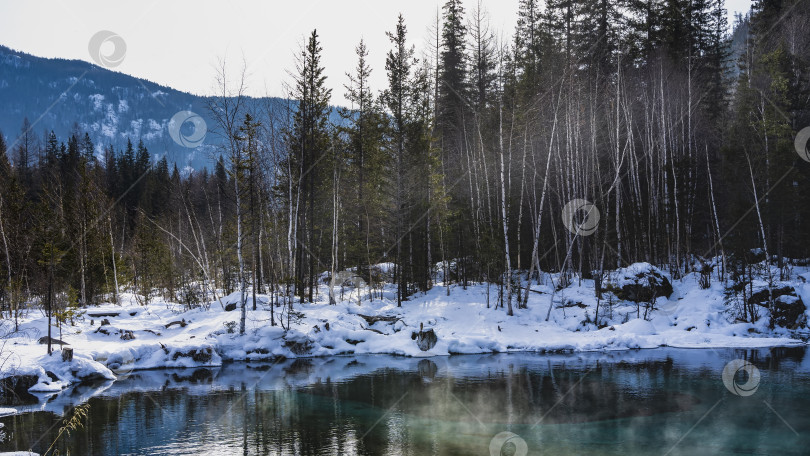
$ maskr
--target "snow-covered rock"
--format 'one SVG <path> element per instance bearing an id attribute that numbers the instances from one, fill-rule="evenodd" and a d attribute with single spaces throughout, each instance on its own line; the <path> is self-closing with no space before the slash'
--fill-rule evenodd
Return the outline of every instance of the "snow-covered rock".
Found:
<path id="1" fill-rule="evenodd" d="M 635 302 L 651 302 L 660 297 L 664 297 L 669 298 L 673 292 L 673 287 L 667 274 L 666 274 L 658 268 L 648 263 L 635 263 L 625 268 L 621 269 L 616 272 L 616 278 L 605 286 L 607 291 L 611 291 L 620 299 Z"/>

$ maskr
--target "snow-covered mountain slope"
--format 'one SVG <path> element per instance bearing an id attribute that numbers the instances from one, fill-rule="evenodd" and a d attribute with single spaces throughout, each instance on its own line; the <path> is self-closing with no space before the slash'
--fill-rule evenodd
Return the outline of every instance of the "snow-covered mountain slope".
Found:
<path id="1" fill-rule="evenodd" d="M 0 46 L 0 130 L 8 143 L 13 145 L 21 131 L 23 121 L 26 117 L 32 126 L 30 133 L 42 140 L 45 134 L 53 130 L 60 141 L 66 141 L 76 128 L 82 134 L 88 131 L 99 155 L 104 147 L 111 144 L 118 150 L 125 146 L 128 138 L 135 144 L 141 139 L 154 156 L 167 155 L 170 162 L 176 162 L 181 169 L 188 165 L 198 170 L 206 166 L 212 169 L 210 161 L 221 141 L 207 108 L 207 98 L 180 91 L 85 62 L 74 60 L 40 58 Z M 168 132 L 168 123 L 175 114 L 183 110 L 191 111 L 202 117 L 207 125 L 208 133 L 200 146 L 192 148 L 184 147 L 172 140 Z M 257 109 L 267 104 L 284 103 L 280 98 L 249 99 Z"/>

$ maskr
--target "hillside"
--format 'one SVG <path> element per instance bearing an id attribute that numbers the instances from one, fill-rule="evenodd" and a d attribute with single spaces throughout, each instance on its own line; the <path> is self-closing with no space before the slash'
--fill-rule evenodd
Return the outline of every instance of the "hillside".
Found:
<path id="1" fill-rule="evenodd" d="M 207 110 L 207 98 L 184 92 L 78 60 L 52 59 L 37 57 L 0 45 L 0 121 L 0 130 L 6 138 L 7 143 L 12 144 L 20 133 L 23 119 L 28 118 L 33 126 L 31 132 L 40 139 L 52 129 L 60 140 L 65 141 L 77 125 L 80 132 L 88 132 L 96 147 L 96 153 L 100 155 L 104 147 L 110 144 L 119 149 L 125 145 L 128 137 L 136 143 L 140 138 L 153 155 L 167 154 L 169 161 L 177 163 L 179 167 L 190 166 L 197 169 L 210 165 L 212 156 L 221 140 L 214 130 L 214 124 Z M 168 134 L 167 125 L 174 114 L 185 109 L 201 115 L 208 127 L 208 132 L 202 145 L 195 148 L 186 148 L 175 143 Z M 258 109 L 268 103 L 280 103 L 284 100 L 274 98 L 248 100 Z"/>

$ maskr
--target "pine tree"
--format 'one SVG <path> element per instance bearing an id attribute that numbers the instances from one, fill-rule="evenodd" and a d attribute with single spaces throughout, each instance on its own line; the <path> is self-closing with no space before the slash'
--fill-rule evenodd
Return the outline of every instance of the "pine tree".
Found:
<path id="1" fill-rule="evenodd" d="M 393 153 L 394 165 L 393 171 L 396 177 L 396 191 L 394 201 L 396 260 L 395 278 L 397 282 L 397 303 L 399 307 L 406 292 L 406 285 L 403 270 L 404 263 L 402 246 L 404 233 L 405 199 L 403 175 L 405 171 L 405 153 L 408 117 L 408 102 L 411 94 L 409 84 L 411 69 L 414 63 L 414 47 L 407 47 L 407 30 L 403 18 L 401 14 L 398 19 L 395 31 L 387 34 L 393 48 L 388 54 L 386 60 L 386 68 L 389 86 L 382 96 L 391 117 L 391 149 Z"/>
<path id="2" fill-rule="evenodd" d="M 321 62 L 322 48 L 319 41 L 317 30 L 313 30 L 298 58 L 292 97 L 297 103 L 292 125 L 286 136 L 289 158 L 294 164 L 291 168 L 297 174 L 286 177 L 300 184 L 301 200 L 304 209 L 298 212 L 297 225 L 305 234 L 295 241 L 306 248 L 297 248 L 297 281 L 298 294 L 304 298 L 304 287 L 306 278 L 307 288 L 306 299 L 312 302 L 314 297 L 315 281 L 315 268 L 320 248 L 321 237 L 316 224 L 317 205 L 324 202 L 319 191 L 323 182 L 329 182 L 324 177 L 326 169 L 331 169 L 323 162 L 329 147 L 328 119 L 331 109 L 329 105 L 331 90 L 326 87 L 326 78 Z"/>
<path id="3" fill-rule="evenodd" d="M 463 135 L 464 109 L 468 102 L 468 88 L 466 47 L 465 43 L 467 30 L 464 24 L 464 9 L 460 0 L 449 0 L 443 7 L 443 21 L 441 39 L 442 43 L 441 57 L 439 73 L 439 99 L 437 100 L 439 116 L 437 122 L 441 130 L 441 136 L 445 153 L 450 153 L 450 156 L 456 158 L 461 155 L 460 149 L 463 144 Z"/>
<path id="4" fill-rule="evenodd" d="M 521 74 L 521 78 L 527 80 L 529 85 L 535 86 L 540 73 L 543 59 L 543 47 L 546 33 L 543 26 L 540 0 L 520 0 L 518 8 L 518 19 L 515 34 L 515 63 Z"/>
<path id="5" fill-rule="evenodd" d="M 381 223 L 384 219 L 390 193 L 387 189 L 386 173 L 388 161 L 383 148 L 386 121 L 379 105 L 369 84 L 371 69 L 368 64 L 368 51 L 362 39 L 356 48 L 358 60 L 354 74 L 348 74 L 349 83 L 346 87 L 346 97 L 352 108 L 339 111 L 347 125 L 340 130 L 346 137 L 346 147 L 348 152 L 349 174 L 343 180 L 349 181 L 354 189 L 353 194 L 345 199 L 353 203 L 345 206 L 348 214 L 342 217 L 351 221 L 353 227 L 347 231 L 349 264 L 357 265 L 359 272 L 370 285 L 374 282 L 370 262 L 382 255 L 382 234 L 386 227 Z"/>
<path id="6" fill-rule="evenodd" d="M 495 87 L 495 48 L 494 37 L 489 27 L 489 17 L 480 0 L 472 15 L 471 22 L 469 26 L 472 48 L 471 61 L 472 65 L 471 72 L 474 95 L 475 109 L 480 113 L 491 101 Z"/>

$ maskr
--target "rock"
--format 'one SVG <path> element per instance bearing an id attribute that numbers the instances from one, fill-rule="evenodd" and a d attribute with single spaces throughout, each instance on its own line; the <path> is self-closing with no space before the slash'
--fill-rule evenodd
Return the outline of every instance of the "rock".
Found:
<path id="1" fill-rule="evenodd" d="M 133 331 L 129 330 L 122 330 L 120 335 L 120 339 L 123 340 L 134 340 L 135 338 Z"/>
<path id="2" fill-rule="evenodd" d="M 230 312 L 235 310 L 237 305 L 235 304 L 237 303 L 228 303 L 230 304 L 226 304 L 224 309 L 225 309 L 226 312 Z"/>
<path id="3" fill-rule="evenodd" d="M 421 351 L 427 351 L 433 348 L 436 344 L 438 340 L 434 330 L 431 328 L 426 330 L 420 330 L 416 335 L 416 340 L 417 344 Z"/>
<path id="4" fill-rule="evenodd" d="M 106 318 L 101 321 L 101 326 L 110 325 L 110 321 Z"/>
<path id="5" fill-rule="evenodd" d="M 189 357 L 196 362 L 203 363 L 209 363 L 213 356 L 213 351 L 211 347 L 206 347 L 204 348 L 196 349 L 192 349 L 187 352 L 176 351 L 173 355 L 173 360 L 177 360 L 179 357 Z"/>
<path id="6" fill-rule="evenodd" d="M 769 297 L 769 292 L 767 287 L 759 289 L 750 296 L 748 300 L 749 304 L 767 305 Z M 796 297 L 797 295 L 795 289 L 790 286 L 777 286 L 771 288 L 771 293 L 775 301 L 779 297 L 786 295 Z"/>
<path id="7" fill-rule="evenodd" d="M 288 339 L 283 344 L 294 354 L 301 356 L 310 354 L 314 342 L 306 336 L 296 331 L 292 331 L 287 335 Z"/>
<path id="8" fill-rule="evenodd" d="M 796 329 L 805 326 L 807 322 L 805 313 L 807 309 L 801 298 L 797 294 L 794 288 L 790 286 L 780 286 L 771 288 L 771 294 L 774 300 L 774 304 L 771 319 L 771 325 L 792 329 Z M 755 304 L 768 308 L 769 293 L 767 287 L 754 292 L 748 300 L 749 304 Z"/>
<path id="9" fill-rule="evenodd" d="M 50 340 L 51 344 L 64 345 L 69 345 L 69 344 L 65 342 L 55 338 L 50 338 Z M 48 344 L 49 336 L 45 336 L 38 339 L 38 343 L 41 344 Z"/>
<path id="10" fill-rule="evenodd" d="M 619 270 L 616 283 L 610 283 L 605 286 L 605 291 L 609 291 L 614 293 L 618 299 L 627 301 L 638 302 L 652 302 L 657 298 L 662 296 L 668 298 L 673 292 L 673 288 L 669 280 L 660 269 L 647 263 L 636 263 L 628 267 Z"/>
<path id="11" fill-rule="evenodd" d="M 121 368 L 124 363 L 123 355 L 115 353 L 109 356 L 106 361 L 105 364 L 110 370 L 115 371 Z"/>
<path id="12" fill-rule="evenodd" d="M 774 324 L 780 326 L 791 329 L 797 329 L 806 326 L 807 322 L 806 313 L 807 308 L 800 297 L 793 297 L 783 296 L 775 300 L 774 307 L 774 314 L 773 316 Z"/>
<path id="13" fill-rule="evenodd" d="M 311 341 L 286 341 L 285 346 L 290 349 L 290 351 L 299 356 L 309 354 L 311 347 Z"/>

